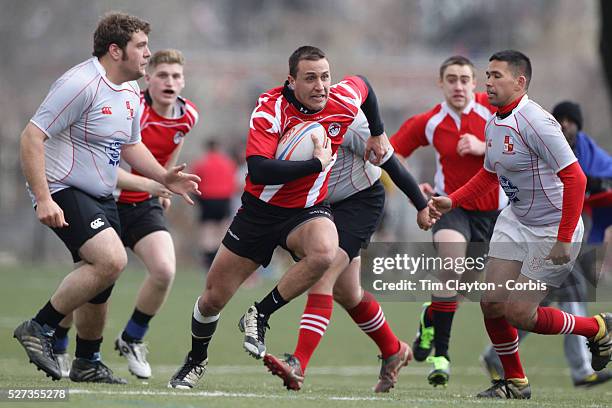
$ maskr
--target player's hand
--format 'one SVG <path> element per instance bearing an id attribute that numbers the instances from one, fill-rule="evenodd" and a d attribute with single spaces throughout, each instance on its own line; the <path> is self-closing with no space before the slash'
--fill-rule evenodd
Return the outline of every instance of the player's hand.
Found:
<path id="1" fill-rule="evenodd" d="M 36 207 L 36 214 L 39 221 L 43 224 L 53 228 L 60 228 L 65 227 L 69 225 L 66 221 L 64 217 L 64 212 L 56 202 L 51 198 L 46 200 L 38 201 Z"/>
<path id="2" fill-rule="evenodd" d="M 170 208 L 171 204 L 171 199 L 166 197 L 159 197 L 159 202 L 162 207 L 164 211 L 166 211 Z"/>
<path id="3" fill-rule="evenodd" d="M 485 143 L 479 139 L 474 135 L 469 133 L 465 133 L 460 135 L 460 139 L 457 145 L 457 152 L 460 156 L 464 156 L 467 154 L 478 156 L 483 156 L 485 152 Z"/>
<path id="4" fill-rule="evenodd" d="M 202 180 L 196 175 L 182 172 L 186 167 L 185 163 L 178 166 L 174 166 L 168 170 L 164 178 L 164 183 L 167 188 L 174 193 L 182 196 L 185 201 L 191 205 L 195 205 L 193 201 L 189 196 L 188 193 L 193 193 L 201 196 L 201 193 L 198 189 L 198 183 Z"/>
<path id="5" fill-rule="evenodd" d="M 366 147 L 364 155 L 364 160 L 367 161 L 369 160 L 373 165 L 379 165 L 386 154 L 390 147 L 390 143 L 387 136 L 384 131 L 381 135 L 375 136 L 371 136 L 367 139 L 366 143 Z"/>
<path id="6" fill-rule="evenodd" d="M 330 139 L 326 136 L 323 144 L 314 134 L 311 136 L 314 146 L 313 157 L 319 159 L 322 165 L 322 170 L 325 170 L 330 163 L 332 159 L 332 151 L 331 146 L 332 144 Z"/>
<path id="7" fill-rule="evenodd" d="M 436 219 L 431 218 L 430 215 L 429 209 L 430 208 L 426 207 L 425 208 L 417 212 L 417 223 L 420 229 L 424 230 L 425 231 L 429 230 L 436 221 Z"/>
<path id="8" fill-rule="evenodd" d="M 452 209 L 452 201 L 449 197 L 445 196 L 438 196 L 436 197 L 431 197 L 428 203 L 429 213 L 430 217 L 435 219 L 439 219 L 442 215 L 448 212 Z"/>
<path id="9" fill-rule="evenodd" d="M 172 196 L 172 192 L 163 185 L 151 179 L 147 179 L 146 190 L 150 195 L 162 198 L 168 198 Z"/>
<path id="10" fill-rule="evenodd" d="M 565 242 L 557 241 L 553 246 L 548 256 L 543 259 L 550 260 L 555 265 L 562 265 L 570 262 L 571 248 L 572 242 Z"/>
<path id="11" fill-rule="evenodd" d="M 429 198 L 434 195 L 435 192 L 431 185 L 428 183 L 423 183 L 419 184 L 419 186 L 420 189 L 423 194 L 424 195 L 428 198 Z"/>

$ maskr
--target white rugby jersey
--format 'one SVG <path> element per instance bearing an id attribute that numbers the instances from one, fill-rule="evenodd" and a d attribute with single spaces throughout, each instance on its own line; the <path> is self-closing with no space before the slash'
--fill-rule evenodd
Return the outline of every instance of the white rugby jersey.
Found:
<path id="1" fill-rule="evenodd" d="M 45 171 L 51 194 L 69 187 L 75 187 L 95 197 L 101 198 L 112 194 L 117 182 L 117 173 L 122 145 L 140 143 L 140 91 L 136 80 L 117 85 L 110 82 L 106 77 L 106 73 L 96 56 L 66 71 L 52 86 L 47 96 L 30 121 L 44 132 L 48 138 L 45 142 Z"/>
<path id="2" fill-rule="evenodd" d="M 485 130 L 486 146 L 484 165 L 486 170 L 496 173 L 501 186 L 509 199 L 512 211 L 523 224 L 537 226 L 559 224 L 561 217 L 563 185 L 556 173 L 563 169 L 577 160 L 565 138 L 558 123 L 553 116 L 525 95 L 507 118 L 501 119 L 495 115 L 488 122 Z"/>
<path id="3" fill-rule="evenodd" d="M 328 184 L 328 193 L 327 198 L 331 203 L 335 203 L 345 199 L 358 192 L 366 189 L 372 186 L 381 176 L 381 169 L 370 162 L 364 160 L 367 139 L 370 137 L 370 131 L 367 119 L 360 108 L 359 112 L 345 134 L 343 142 L 338 148 L 336 161 L 330 173 Z M 393 154 L 393 148 L 390 146 L 388 151 L 380 164 L 384 164 Z"/>

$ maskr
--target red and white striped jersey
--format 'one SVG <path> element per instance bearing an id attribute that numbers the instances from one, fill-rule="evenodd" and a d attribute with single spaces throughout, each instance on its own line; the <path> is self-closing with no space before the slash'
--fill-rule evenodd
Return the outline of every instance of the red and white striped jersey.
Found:
<path id="1" fill-rule="evenodd" d="M 322 201 L 327 196 L 327 183 L 330 169 L 332 168 L 336 152 L 349 126 L 356 116 L 361 105 L 368 95 L 367 85 L 360 77 L 350 76 L 331 87 L 327 103 L 323 110 L 311 114 L 303 113 L 283 96 L 283 87 L 274 88 L 260 95 L 258 103 L 251 116 L 246 149 L 246 157 L 257 156 L 274 159 L 279 139 L 287 130 L 304 121 L 316 121 L 323 125 L 331 141 L 334 159 L 323 171 L 284 184 L 274 185 L 258 185 L 253 183 L 247 173 L 245 191 L 270 204 L 287 208 L 308 208 Z"/>
<path id="2" fill-rule="evenodd" d="M 444 102 L 437 105 L 429 111 L 412 117 L 405 121 L 400 128 L 390 139 L 392 146 L 398 154 L 407 157 L 415 150 L 421 146 L 431 145 L 435 148 L 436 168 L 434 190 L 441 195 L 449 195 L 467 183 L 483 166 L 484 156 L 465 155 L 461 157 L 457 152 L 457 145 L 462 134 L 469 133 L 475 135 L 478 139 L 484 142 L 485 138 L 485 125 L 497 109 L 490 105 L 485 93 L 476 93 L 474 99 L 466 107 L 460 117 Z M 501 188 L 462 206 L 467 210 L 489 211 L 504 208 L 507 204 L 507 199 Z"/>
<path id="3" fill-rule="evenodd" d="M 166 166 L 168 161 L 187 133 L 189 133 L 198 121 L 199 115 L 197 108 L 192 102 L 182 97 L 178 97 L 175 109 L 176 114 L 174 118 L 167 118 L 160 115 L 154 110 L 143 93 L 141 95 L 140 106 L 142 114 L 140 122 L 142 142 L 151 152 L 156 159 L 162 166 Z M 144 201 L 150 198 L 149 193 L 124 190 L 119 190 L 117 201 L 121 203 L 136 203 Z M 141 175 L 134 169 L 130 169 L 132 174 Z M 126 167 L 124 162 L 121 167 Z"/>

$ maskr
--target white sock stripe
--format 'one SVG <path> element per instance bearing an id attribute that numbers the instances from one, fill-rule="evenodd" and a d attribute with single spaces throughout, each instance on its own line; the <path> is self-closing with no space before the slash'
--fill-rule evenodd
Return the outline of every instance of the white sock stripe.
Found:
<path id="1" fill-rule="evenodd" d="M 386 321 L 383 315 L 383 318 L 378 325 L 372 328 L 368 329 L 361 329 L 366 333 L 368 333 L 373 332 L 377 330 L 384 325 Z"/>
<path id="2" fill-rule="evenodd" d="M 321 328 L 326 331 L 327 325 L 317 321 L 308 319 L 302 319 L 300 322 L 301 325 L 305 325 L 308 324 L 320 327 Z"/>
<path id="3" fill-rule="evenodd" d="M 575 316 L 573 315 L 569 315 L 571 318 L 571 327 L 570 327 L 568 332 L 569 334 L 573 333 L 575 326 Z"/>
<path id="4" fill-rule="evenodd" d="M 363 329 L 363 328 L 368 326 L 374 323 L 378 322 L 378 321 L 380 317 L 383 313 L 382 308 L 379 306 L 378 312 L 376 314 L 373 318 L 368 321 L 362 323 L 358 323 L 358 326 Z"/>
<path id="5" fill-rule="evenodd" d="M 564 334 L 566 329 L 568 325 L 568 319 L 566 313 L 562 311 L 563 323 L 561 330 L 560 329 L 559 334 Z"/>
<path id="6" fill-rule="evenodd" d="M 518 352 L 518 347 L 515 348 L 507 351 L 497 352 L 498 355 L 508 355 L 513 354 L 517 352 Z"/>
<path id="7" fill-rule="evenodd" d="M 514 344 L 517 344 L 519 341 L 518 335 L 513 341 L 505 343 L 493 343 L 493 346 L 496 347 L 502 347 Z"/>
<path id="8" fill-rule="evenodd" d="M 302 316 L 302 318 L 311 318 L 316 320 L 320 320 L 322 322 L 326 324 L 329 324 L 329 319 L 326 318 L 319 315 L 313 314 L 304 313 Z"/>
<path id="9" fill-rule="evenodd" d="M 518 344 L 516 344 L 514 345 L 502 347 L 494 347 L 494 350 L 497 352 L 507 351 L 516 348 L 518 348 Z"/>
<path id="10" fill-rule="evenodd" d="M 205 323 L 210 323 L 214 322 L 218 320 L 220 316 L 220 314 L 219 314 L 212 316 L 206 316 L 202 315 L 199 309 L 198 304 L 200 297 L 198 297 L 194 305 L 193 313 L 192 315 L 194 319 L 200 323 L 207 324 Z"/>
<path id="11" fill-rule="evenodd" d="M 383 324 L 384 324 L 386 320 L 384 314 L 381 314 L 379 318 L 374 322 L 373 323 L 366 326 L 365 325 L 361 326 L 362 325 L 358 326 L 365 332 L 368 332 L 375 327 L 379 327 Z"/>
<path id="12" fill-rule="evenodd" d="M 303 329 L 310 330 L 317 333 L 321 336 L 323 336 L 325 332 L 317 328 L 311 326 L 305 325 L 300 325 L 300 329 Z"/>

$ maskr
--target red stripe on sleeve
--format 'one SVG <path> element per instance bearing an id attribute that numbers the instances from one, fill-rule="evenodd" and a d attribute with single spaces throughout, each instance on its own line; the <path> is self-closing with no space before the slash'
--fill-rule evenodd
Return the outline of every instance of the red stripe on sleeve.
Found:
<path id="1" fill-rule="evenodd" d="M 586 177 L 577 161 L 556 173 L 564 185 L 562 204 L 562 213 L 557 238 L 558 241 L 567 242 L 571 242 L 573 234 L 580 217 L 582 211 L 586 185 Z"/>

